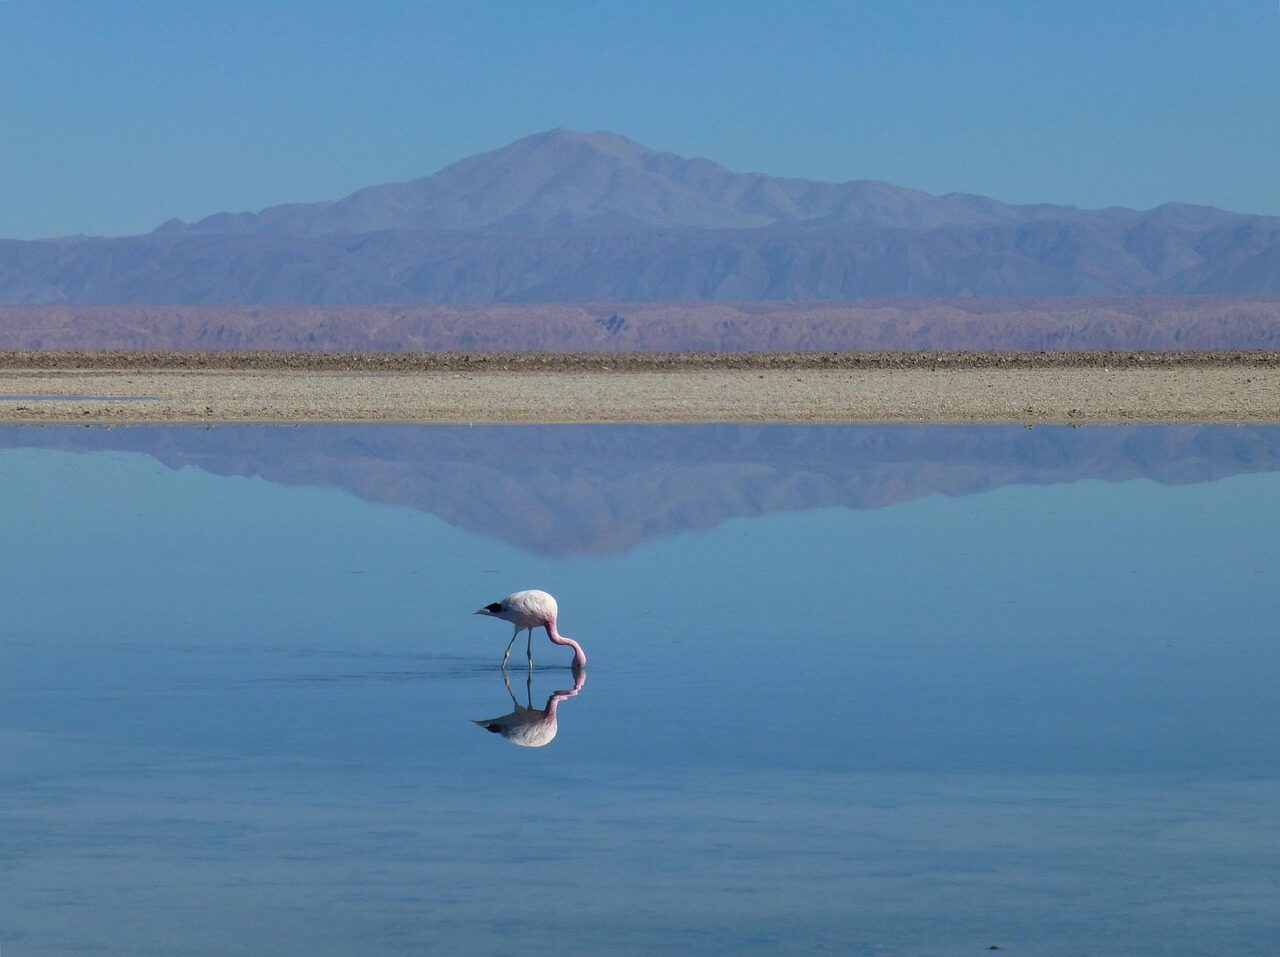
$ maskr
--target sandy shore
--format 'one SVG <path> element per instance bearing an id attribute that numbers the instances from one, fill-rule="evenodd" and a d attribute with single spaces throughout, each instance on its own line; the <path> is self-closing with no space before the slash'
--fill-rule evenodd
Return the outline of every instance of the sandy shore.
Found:
<path id="1" fill-rule="evenodd" d="M 1280 352 L 1248 353 L 822 353 L 789 355 L 707 354 L 560 355 L 189 353 L 16 353 L 0 354 L 0 422 L 300 422 L 304 421 L 565 422 L 735 421 L 746 422 L 1280 422 Z"/>

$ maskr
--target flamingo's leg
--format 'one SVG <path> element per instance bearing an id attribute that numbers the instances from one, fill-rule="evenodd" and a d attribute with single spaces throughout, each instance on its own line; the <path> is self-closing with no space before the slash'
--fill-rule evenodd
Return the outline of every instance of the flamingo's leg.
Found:
<path id="1" fill-rule="evenodd" d="M 517 710 L 521 707 L 519 706 L 511 686 L 509 674 L 504 666 L 502 673 L 505 687 L 514 705 Z"/>
<path id="2" fill-rule="evenodd" d="M 532 628 L 527 629 L 527 652 L 528 668 L 531 673 L 532 670 L 532 657 L 531 650 Z"/>
<path id="3" fill-rule="evenodd" d="M 503 657 L 501 666 L 504 670 L 511 651 L 512 647 L 521 629 L 517 627 L 514 632 L 512 638 L 507 647 Z"/>

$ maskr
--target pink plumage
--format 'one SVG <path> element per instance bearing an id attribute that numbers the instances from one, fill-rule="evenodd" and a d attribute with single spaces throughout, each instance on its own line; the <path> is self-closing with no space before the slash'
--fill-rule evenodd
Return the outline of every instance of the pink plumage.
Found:
<path id="1" fill-rule="evenodd" d="M 514 641 L 521 631 L 528 631 L 527 655 L 529 667 L 532 668 L 531 637 L 533 628 L 543 627 L 554 644 L 568 646 L 574 648 L 573 669 L 584 667 L 587 659 L 580 645 L 572 639 L 559 633 L 557 626 L 558 604 L 553 596 L 542 590 L 523 590 L 511 594 L 478 610 L 474 614 L 497 618 L 513 623 L 515 630 L 504 654 L 501 667 L 505 668 Z"/>

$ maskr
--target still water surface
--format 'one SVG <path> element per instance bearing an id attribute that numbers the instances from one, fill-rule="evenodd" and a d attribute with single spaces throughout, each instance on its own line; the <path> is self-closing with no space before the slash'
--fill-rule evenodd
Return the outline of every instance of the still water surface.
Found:
<path id="1" fill-rule="evenodd" d="M 378 955 L 536 952 L 930 954 L 1280 954 L 1280 429 L 763 428 L 711 427 L 469 429 L 319 427 L 308 429 L 0 429 L 0 941 L 5 955 Z M 576 684 L 566 650 L 535 639 L 535 675 L 512 669 L 510 694 L 497 665 L 510 631 L 470 611 L 519 587 L 545 587 L 560 598 L 563 630 L 583 643 L 591 664 Z M 472 722 L 556 702 L 545 747 L 520 747 Z"/>

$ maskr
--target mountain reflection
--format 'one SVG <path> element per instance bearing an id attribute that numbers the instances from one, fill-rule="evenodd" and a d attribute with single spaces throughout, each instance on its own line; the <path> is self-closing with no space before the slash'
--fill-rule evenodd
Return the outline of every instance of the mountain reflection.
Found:
<path id="1" fill-rule="evenodd" d="M 967 495 L 1011 484 L 1047 484 L 1092 479 L 1118 481 L 1143 478 L 1163 483 L 1201 482 L 1243 473 L 1280 470 L 1280 426 L 1094 426 L 1085 428 L 1001 426 L 753 426 L 749 425 L 507 426 L 310 425 L 262 426 L 85 428 L 72 426 L 0 428 L 0 447 L 40 447 L 82 452 L 113 450 L 146 453 L 170 468 L 193 466 L 217 475 L 255 476 L 277 484 L 339 488 L 370 502 L 408 507 L 433 514 L 453 525 L 503 540 L 531 552 L 556 557 L 617 554 L 653 538 L 715 526 L 730 518 L 823 507 L 880 508 L 933 494 Z"/>
<path id="2" fill-rule="evenodd" d="M 505 687 L 515 709 L 511 713 L 492 718 L 474 720 L 474 723 L 493 733 L 499 734 L 511 743 L 520 747 L 535 748 L 544 747 L 556 737 L 558 730 L 558 707 L 563 700 L 577 695 L 585 685 L 586 673 L 582 668 L 574 670 L 575 683 L 572 688 L 555 691 L 549 696 L 542 710 L 533 708 L 531 696 L 531 672 L 526 677 L 526 705 L 521 705 L 513 692 L 508 672 L 504 667 L 502 671 Z"/>

